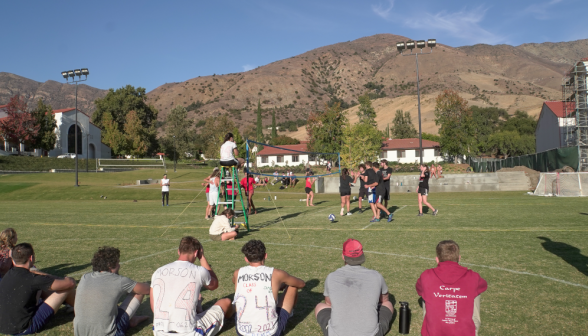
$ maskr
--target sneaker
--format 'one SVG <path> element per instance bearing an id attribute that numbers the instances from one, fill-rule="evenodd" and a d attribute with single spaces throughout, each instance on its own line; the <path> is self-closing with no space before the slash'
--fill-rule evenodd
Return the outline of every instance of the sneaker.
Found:
<path id="1" fill-rule="evenodd" d="M 420 213 L 416 216 L 423 216 L 423 213 Z"/>
<path id="2" fill-rule="evenodd" d="M 340 216 L 344 216 L 344 214 L 343 209 L 340 213 Z"/>
<path id="3" fill-rule="evenodd" d="M 365 211 L 363 209 L 359 209 L 359 213 L 363 214 L 362 213 Z"/>
<path id="4" fill-rule="evenodd" d="M 373 220 L 370 220 L 371 223 L 376 222 L 380 221 L 378 220 L 380 219 L 376 219 L 375 217 L 373 218 L 371 219 Z"/>
<path id="5" fill-rule="evenodd" d="M 390 222 L 392 221 L 393 217 L 393 213 L 390 213 L 388 216 L 388 217 L 387 221 Z"/>
<path id="6" fill-rule="evenodd" d="M 169 206 L 169 204 L 166 205 Z"/>
<path id="7" fill-rule="evenodd" d="M 437 209 L 433 212 L 433 216 L 436 216 L 438 212 L 438 209 Z"/>
<path id="8" fill-rule="evenodd" d="M 349 212 L 345 215 L 350 216 L 353 214 L 350 212 Z"/>

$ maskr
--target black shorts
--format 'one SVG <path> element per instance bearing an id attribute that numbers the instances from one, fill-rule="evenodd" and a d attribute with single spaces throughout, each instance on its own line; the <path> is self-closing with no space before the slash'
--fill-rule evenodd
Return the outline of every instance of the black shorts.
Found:
<path id="1" fill-rule="evenodd" d="M 423 196 L 428 196 L 428 190 L 429 192 L 428 188 L 420 187 L 418 189 L 418 193 Z"/>
<path id="2" fill-rule="evenodd" d="M 363 187 L 361 187 L 360 186 L 359 193 L 358 197 L 361 198 L 367 197 L 368 193 L 367 188 Z"/>
<path id="3" fill-rule="evenodd" d="M 235 158 L 235 160 L 224 161 L 220 161 L 220 165 L 223 166 L 227 167 L 234 166 L 238 166 L 238 162 Z"/>
<path id="4" fill-rule="evenodd" d="M 391 324 L 393 316 L 393 312 L 386 307 L 380 306 L 378 308 L 378 330 L 375 336 L 383 336 L 387 334 L 390 329 Z M 324 335 L 328 335 L 328 324 L 331 318 L 331 308 L 325 308 L 318 313 L 316 318 L 318 323 L 322 330 Z"/>
<path id="5" fill-rule="evenodd" d="M 340 189 L 340 196 L 350 196 L 351 194 L 351 190 L 347 190 L 341 191 Z"/>
<path id="6" fill-rule="evenodd" d="M 312 188 L 306 187 L 305 188 L 305 192 L 308 194 L 310 194 L 311 191 L 312 193 Z"/>

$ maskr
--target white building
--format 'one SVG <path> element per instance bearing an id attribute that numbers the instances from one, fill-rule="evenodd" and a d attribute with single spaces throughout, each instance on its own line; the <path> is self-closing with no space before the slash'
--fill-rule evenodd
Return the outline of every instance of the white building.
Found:
<path id="1" fill-rule="evenodd" d="M 272 166 L 290 166 L 305 165 L 308 163 L 312 165 L 318 164 L 317 158 L 307 153 L 297 153 L 299 152 L 307 152 L 307 145 L 304 143 L 301 144 L 293 145 L 284 145 L 279 148 L 275 148 L 266 146 L 260 151 L 257 154 L 257 167 Z"/>
<path id="2" fill-rule="evenodd" d="M 536 152 L 538 153 L 557 148 L 566 147 L 566 126 L 575 126 L 576 121 L 575 117 L 566 117 L 564 102 L 560 101 L 547 101 L 543 104 L 536 128 L 535 134 L 536 136 Z M 575 111 L 574 103 L 567 103 L 571 105 L 567 107 L 569 114 Z"/>
<path id="3" fill-rule="evenodd" d="M 383 142 L 382 150 L 380 156 L 381 159 L 385 159 L 389 162 L 410 163 L 417 163 L 420 161 L 419 144 L 419 138 L 409 138 L 407 139 L 388 139 Z M 422 139 L 423 153 L 423 162 L 427 163 L 432 161 L 437 162 L 443 161 L 444 159 L 441 154 L 439 142 Z"/>
<path id="4" fill-rule="evenodd" d="M 66 109 L 54 110 L 53 114 L 57 124 L 56 131 L 56 141 L 55 148 L 48 152 L 41 153 L 37 150 L 31 149 L 25 149 L 24 144 L 13 143 L 8 139 L 4 139 L 2 146 L 5 151 L 10 152 L 21 152 L 34 150 L 37 155 L 55 157 L 59 155 L 70 153 L 75 153 L 75 108 L 68 108 Z M 111 152 L 110 148 L 101 142 L 101 129 L 92 123 L 89 116 L 78 110 L 78 153 L 80 158 L 111 158 Z M 6 108 L 7 104 L 0 106 L 0 119 L 7 118 Z"/>

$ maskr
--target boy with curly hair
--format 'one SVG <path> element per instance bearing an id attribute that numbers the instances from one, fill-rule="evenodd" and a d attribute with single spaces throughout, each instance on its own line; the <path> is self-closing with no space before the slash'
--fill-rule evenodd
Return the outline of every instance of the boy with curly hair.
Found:
<path id="1" fill-rule="evenodd" d="M 149 318 L 145 316 L 134 316 L 138 309 L 145 295 L 149 294 L 149 285 L 145 283 L 140 283 L 118 274 L 120 267 L 120 252 L 117 248 L 105 246 L 98 249 L 91 260 L 93 271 L 85 274 L 81 278 L 78 286 L 75 304 L 74 333 L 76 336 L 95 335 L 117 336 L 125 334 L 129 327 L 133 327 Z M 121 305 L 116 305 L 123 294 L 127 296 Z"/>
<path id="2" fill-rule="evenodd" d="M 236 310 L 235 320 L 237 335 L 242 336 L 262 335 L 266 336 L 283 335 L 287 321 L 293 314 L 293 308 L 297 301 L 298 289 L 305 287 L 305 281 L 290 275 L 285 271 L 265 266 L 265 261 L 267 257 L 265 246 L 260 240 L 251 240 L 241 248 L 248 265 L 235 271 L 233 275 L 233 282 L 235 286 L 235 294 L 233 302 Z M 282 294 L 278 295 L 279 290 L 283 290 Z"/>

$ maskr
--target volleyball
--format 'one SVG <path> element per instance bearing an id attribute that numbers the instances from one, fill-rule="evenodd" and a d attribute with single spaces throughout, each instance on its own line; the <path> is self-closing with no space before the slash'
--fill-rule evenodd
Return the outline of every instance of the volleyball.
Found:
<path id="1" fill-rule="evenodd" d="M 332 223 L 335 219 L 335 215 L 334 214 L 330 214 L 328 217 L 328 218 Z"/>

